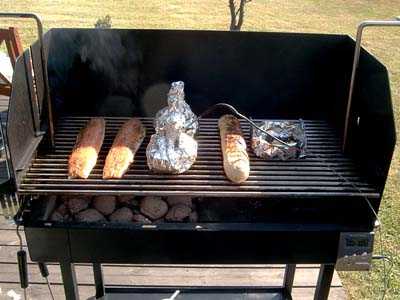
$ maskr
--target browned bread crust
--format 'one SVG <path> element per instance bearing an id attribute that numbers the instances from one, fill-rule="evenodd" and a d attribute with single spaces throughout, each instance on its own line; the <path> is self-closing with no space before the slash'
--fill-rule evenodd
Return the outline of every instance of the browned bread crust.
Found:
<path id="1" fill-rule="evenodd" d="M 85 128 L 82 129 L 77 137 L 75 145 L 69 158 L 69 178 L 88 178 L 97 161 L 99 151 L 100 151 L 104 139 L 105 131 L 105 120 L 102 118 L 92 118 L 87 124 Z"/>
<path id="2" fill-rule="evenodd" d="M 125 174 L 134 160 L 134 156 L 142 143 L 146 133 L 145 129 L 140 120 L 136 118 L 132 118 L 124 123 L 117 133 L 112 146 L 106 158 L 106 159 L 103 171 L 103 179 L 120 178 Z"/>
<path id="3" fill-rule="evenodd" d="M 220 132 L 221 144 L 223 159 L 223 164 L 226 175 L 230 180 L 236 183 L 241 183 L 247 180 L 249 176 L 250 168 L 249 157 L 246 148 L 246 144 L 241 129 L 239 120 L 235 117 L 231 115 L 225 115 L 220 118 L 218 123 Z"/>

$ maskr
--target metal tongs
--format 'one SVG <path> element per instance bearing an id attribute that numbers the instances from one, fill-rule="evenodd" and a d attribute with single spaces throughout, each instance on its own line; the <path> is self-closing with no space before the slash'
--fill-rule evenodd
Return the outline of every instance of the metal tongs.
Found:
<path id="1" fill-rule="evenodd" d="M 223 102 L 213 105 L 209 108 L 199 115 L 198 115 L 196 120 L 198 121 L 205 116 L 209 114 L 215 110 L 219 107 L 222 107 L 227 108 L 238 117 L 247 121 L 250 125 L 254 127 L 269 137 L 277 141 L 281 144 L 287 147 L 292 148 L 296 148 L 298 144 L 294 143 L 287 143 L 279 138 L 271 134 L 257 125 L 252 120 L 241 113 L 235 108 L 231 105 Z"/>

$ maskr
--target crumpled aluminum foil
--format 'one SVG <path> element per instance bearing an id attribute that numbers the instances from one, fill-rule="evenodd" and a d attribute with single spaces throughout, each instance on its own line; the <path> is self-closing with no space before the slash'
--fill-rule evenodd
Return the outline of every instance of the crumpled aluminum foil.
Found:
<path id="1" fill-rule="evenodd" d="M 154 122 L 154 127 L 160 129 L 164 127 L 165 125 L 173 123 L 182 124 L 182 131 L 191 136 L 194 136 L 197 131 L 199 126 L 196 115 L 192 112 L 190 107 L 185 101 L 184 86 L 184 82 L 180 81 L 172 83 L 170 89 L 168 93 L 168 106 L 160 110 L 156 115 Z"/>
<path id="2" fill-rule="evenodd" d="M 294 147 L 288 147 L 257 129 L 253 127 L 251 144 L 255 155 L 264 159 L 279 160 L 285 160 L 305 157 L 307 145 L 303 120 L 297 121 L 264 121 L 260 124 L 256 124 L 273 136 L 278 138 L 289 145 L 294 145 Z"/>
<path id="3" fill-rule="evenodd" d="M 193 137 L 198 128 L 198 123 L 197 118 L 191 110 L 189 105 L 184 100 L 184 83 L 180 81 L 172 83 L 171 88 L 168 94 L 168 106 L 160 110 L 156 115 L 154 122 L 156 133 L 152 135 L 146 150 L 147 162 L 150 169 L 157 172 L 178 174 L 187 171 L 195 161 L 197 157 L 197 153 L 198 143 Z"/>
<path id="4" fill-rule="evenodd" d="M 164 134 L 154 134 L 152 135 L 148 146 L 146 152 L 148 165 L 150 169 L 159 172 L 166 173 L 179 174 L 188 170 L 196 160 L 197 156 L 197 142 L 190 136 L 184 133 L 180 133 L 175 140 L 171 140 Z"/>

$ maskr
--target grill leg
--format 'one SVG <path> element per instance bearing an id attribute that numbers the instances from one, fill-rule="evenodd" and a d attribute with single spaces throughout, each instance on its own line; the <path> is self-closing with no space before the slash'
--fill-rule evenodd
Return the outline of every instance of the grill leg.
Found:
<path id="1" fill-rule="evenodd" d="M 70 263 L 66 262 L 61 262 L 60 265 L 63 283 L 64 286 L 65 298 L 69 300 L 79 300 L 79 297 L 78 288 L 75 270 L 74 265 Z"/>
<path id="2" fill-rule="evenodd" d="M 294 279 L 296 267 L 296 264 L 287 264 L 285 268 L 284 280 L 283 287 L 288 298 L 289 297 L 290 297 L 292 290 Z"/>
<path id="3" fill-rule="evenodd" d="M 318 280 L 314 297 L 314 300 L 327 300 L 329 295 L 329 292 L 331 284 L 334 271 L 334 264 L 322 264 L 320 270 Z"/>
<path id="4" fill-rule="evenodd" d="M 94 282 L 95 283 L 96 293 L 95 298 L 97 299 L 105 296 L 105 292 L 103 278 L 102 267 L 100 263 L 93 263 Z"/>

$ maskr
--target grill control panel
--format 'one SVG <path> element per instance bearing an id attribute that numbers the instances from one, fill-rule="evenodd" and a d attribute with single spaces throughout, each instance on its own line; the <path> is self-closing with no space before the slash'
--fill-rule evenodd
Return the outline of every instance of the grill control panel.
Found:
<path id="1" fill-rule="evenodd" d="M 344 232 L 340 234 L 338 254 L 336 265 L 336 269 L 340 271 L 368 271 L 370 268 L 373 250 L 374 232 Z"/>

